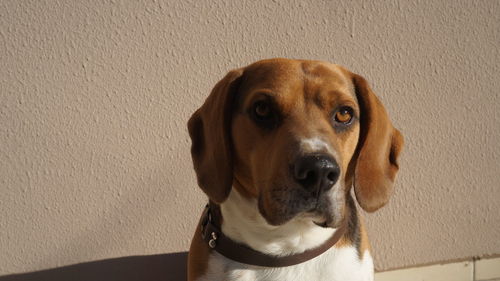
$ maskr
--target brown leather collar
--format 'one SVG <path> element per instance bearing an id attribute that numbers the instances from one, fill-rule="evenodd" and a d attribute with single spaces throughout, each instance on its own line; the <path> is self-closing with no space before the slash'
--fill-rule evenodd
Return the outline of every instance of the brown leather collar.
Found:
<path id="1" fill-rule="evenodd" d="M 320 255 L 332 247 L 342 236 L 346 230 L 346 225 L 345 221 L 329 239 L 319 246 L 301 253 L 287 256 L 275 256 L 256 251 L 242 244 L 236 242 L 223 234 L 220 228 L 222 217 L 220 211 L 220 207 L 214 203 L 210 202 L 205 208 L 201 221 L 201 231 L 203 240 L 207 243 L 209 247 L 229 259 L 242 263 L 259 266 L 268 267 L 284 267 L 298 264 L 307 261 Z"/>

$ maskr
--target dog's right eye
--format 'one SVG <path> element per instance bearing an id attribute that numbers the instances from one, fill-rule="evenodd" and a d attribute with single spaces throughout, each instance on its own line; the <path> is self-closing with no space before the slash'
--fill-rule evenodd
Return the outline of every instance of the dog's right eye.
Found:
<path id="1" fill-rule="evenodd" d="M 256 117 L 261 120 L 264 120 L 270 118 L 272 114 L 271 106 L 267 102 L 263 101 L 259 101 L 255 103 L 253 109 L 255 116 Z"/>
<path id="2" fill-rule="evenodd" d="M 270 128 L 275 126 L 276 119 L 276 115 L 270 102 L 265 100 L 262 100 L 255 102 L 252 106 L 250 110 L 250 114 L 253 120 L 259 125 L 265 127 Z"/>

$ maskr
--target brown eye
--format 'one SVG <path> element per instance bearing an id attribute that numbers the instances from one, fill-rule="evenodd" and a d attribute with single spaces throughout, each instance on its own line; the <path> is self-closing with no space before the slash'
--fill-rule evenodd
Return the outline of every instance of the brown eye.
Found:
<path id="1" fill-rule="evenodd" d="M 267 99 L 261 100 L 255 102 L 249 109 L 249 115 L 252 120 L 260 127 L 264 129 L 268 129 L 269 130 L 275 128 L 279 123 L 279 115 L 275 108 L 276 108 L 272 102 Z"/>
<path id="2" fill-rule="evenodd" d="M 349 124 L 353 117 L 353 109 L 349 107 L 345 106 L 347 107 L 341 107 L 335 114 L 335 121 L 344 124 Z"/>
<path id="3" fill-rule="evenodd" d="M 253 110 L 255 115 L 258 119 L 263 120 L 270 118 L 272 115 L 272 111 L 270 106 L 269 103 L 268 103 L 264 101 L 259 101 L 254 104 L 254 110 Z"/>

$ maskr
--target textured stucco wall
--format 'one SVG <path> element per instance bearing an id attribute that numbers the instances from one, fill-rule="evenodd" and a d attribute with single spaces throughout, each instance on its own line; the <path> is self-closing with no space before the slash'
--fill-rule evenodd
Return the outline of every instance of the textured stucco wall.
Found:
<path id="1" fill-rule="evenodd" d="M 112 257 L 180 251 L 186 250 L 206 197 L 197 189 L 190 159 L 186 122 L 191 113 L 200 105 L 212 87 L 228 70 L 262 58 L 279 57 L 320 59 L 342 64 L 366 77 L 385 104 L 395 124 L 406 136 L 406 144 L 395 195 L 388 206 L 374 215 L 367 215 L 369 231 L 374 246 L 377 269 L 383 269 L 500 253 L 500 146 L 499 89 L 500 1 L 248 1 L 34 1 L 2 0 L 0 7 L 0 274 L 23 272 Z"/>

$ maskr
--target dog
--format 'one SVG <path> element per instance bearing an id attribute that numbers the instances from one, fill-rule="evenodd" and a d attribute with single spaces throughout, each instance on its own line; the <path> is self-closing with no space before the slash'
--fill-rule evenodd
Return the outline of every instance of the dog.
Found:
<path id="1" fill-rule="evenodd" d="M 367 212 L 373 212 L 385 205 L 391 195 L 398 168 L 398 157 L 403 146 L 403 136 L 393 127 L 385 109 L 364 78 L 341 66 L 319 61 L 280 59 L 261 60 L 246 67 L 231 71 L 217 83 L 204 103 L 188 120 L 188 129 L 192 142 L 191 153 L 198 184 L 208 197 L 210 204 L 206 207 L 191 243 L 188 259 L 188 280 L 287 280 L 332 280 L 337 281 L 360 280 L 374 280 L 374 269 L 367 233 L 351 192 L 352 186 L 358 205 Z"/>

